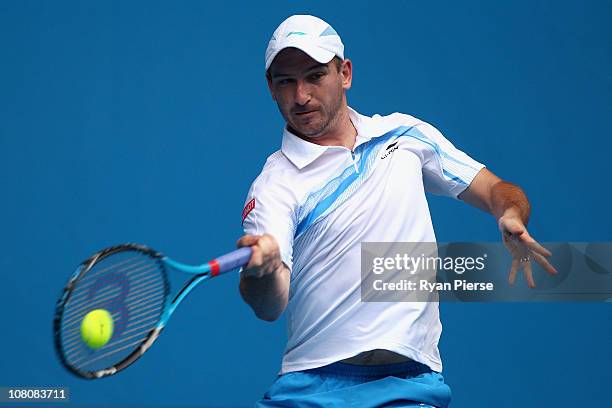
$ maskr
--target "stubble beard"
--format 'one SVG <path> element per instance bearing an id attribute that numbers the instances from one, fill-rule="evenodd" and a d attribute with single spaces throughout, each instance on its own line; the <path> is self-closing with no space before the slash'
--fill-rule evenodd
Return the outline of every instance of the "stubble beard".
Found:
<path id="1" fill-rule="evenodd" d="M 331 107 L 327 113 L 325 109 L 320 108 L 319 113 L 327 119 L 322 124 L 315 129 L 310 130 L 302 129 L 294 125 L 285 117 L 287 123 L 290 130 L 298 136 L 315 139 L 323 136 L 340 121 L 339 114 L 343 105 L 343 92 L 342 88 L 339 92 L 334 104 Z"/>

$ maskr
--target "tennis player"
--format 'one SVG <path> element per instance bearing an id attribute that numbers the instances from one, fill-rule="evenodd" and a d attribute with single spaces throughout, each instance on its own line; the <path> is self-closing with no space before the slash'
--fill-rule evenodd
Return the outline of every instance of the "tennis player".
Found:
<path id="1" fill-rule="evenodd" d="M 441 327 L 437 302 L 360 302 L 361 242 L 436 242 L 425 191 L 454 197 L 488 212 L 496 218 L 503 239 L 514 258 L 508 280 L 512 283 L 521 268 L 530 287 L 535 285 L 530 269 L 533 259 L 551 273 L 556 272 L 545 258 L 551 254 L 537 243 L 526 230 L 531 206 L 520 187 L 500 179 L 478 162 L 459 150 L 432 125 L 407 114 L 365 116 L 348 106 L 346 93 L 352 83 L 352 62 L 344 56 L 344 46 L 337 32 L 323 20 L 309 15 L 293 15 L 280 24 L 270 40 L 265 55 L 266 79 L 272 96 L 286 122 L 280 150 L 270 155 L 250 189 L 243 214 L 244 235 L 237 245 L 253 247 L 253 255 L 241 274 L 240 293 L 261 320 L 273 321 L 287 310 L 288 339 L 279 376 L 257 405 L 261 407 L 317 407 L 448 406 L 452 393 L 441 375 L 442 364 L 438 348 Z"/>

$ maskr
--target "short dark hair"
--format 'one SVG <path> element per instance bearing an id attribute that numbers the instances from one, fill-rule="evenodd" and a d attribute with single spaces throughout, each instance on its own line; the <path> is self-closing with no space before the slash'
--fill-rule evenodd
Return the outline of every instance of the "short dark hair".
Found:
<path id="1" fill-rule="evenodd" d="M 334 56 L 331 62 L 333 62 L 337 69 L 337 72 L 340 72 L 341 70 L 342 65 L 343 61 L 340 57 L 336 56 Z M 266 70 L 266 77 L 270 79 L 271 79 L 270 69 L 271 67 Z"/>
<path id="2" fill-rule="evenodd" d="M 343 60 L 339 57 L 338 56 L 334 56 L 334 57 L 332 60 L 336 66 L 338 73 L 339 71 L 340 73 Z"/>

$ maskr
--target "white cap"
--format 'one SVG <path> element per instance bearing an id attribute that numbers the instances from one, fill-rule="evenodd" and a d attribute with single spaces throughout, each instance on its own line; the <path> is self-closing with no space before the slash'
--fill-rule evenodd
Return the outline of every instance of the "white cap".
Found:
<path id="1" fill-rule="evenodd" d="M 278 53 L 285 48 L 292 47 L 298 48 L 320 63 L 327 63 L 332 60 L 335 55 L 344 60 L 344 46 L 338 34 L 329 24 L 317 17 L 309 15 L 293 15 L 282 22 L 274 32 L 266 50 L 265 57 L 265 68 L 267 71 Z"/>

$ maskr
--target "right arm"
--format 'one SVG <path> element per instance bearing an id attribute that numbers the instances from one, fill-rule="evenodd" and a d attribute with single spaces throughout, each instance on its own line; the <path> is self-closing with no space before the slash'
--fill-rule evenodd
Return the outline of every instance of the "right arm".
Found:
<path id="1" fill-rule="evenodd" d="M 237 243 L 239 247 L 250 246 L 253 252 L 249 262 L 243 269 L 240 278 L 240 293 L 245 302 L 250 305 L 258 318 L 268 321 L 273 321 L 279 318 L 286 307 L 288 302 L 290 271 L 281 260 L 279 246 L 275 238 L 269 234 L 259 235 L 244 235 Z"/>

